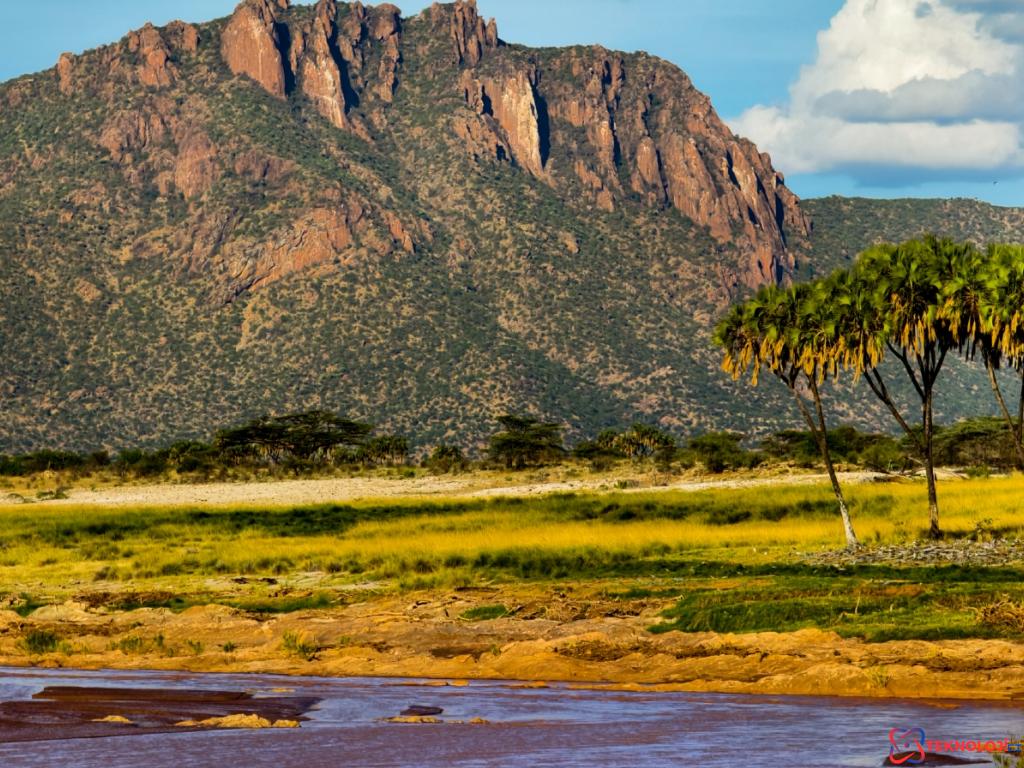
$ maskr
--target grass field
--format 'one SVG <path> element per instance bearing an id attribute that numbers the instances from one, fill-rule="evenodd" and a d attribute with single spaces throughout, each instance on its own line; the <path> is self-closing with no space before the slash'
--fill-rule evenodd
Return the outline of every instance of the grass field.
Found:
<path id="1" fill-rule="evenodd" d="M 528 580 L 546 583 L 603 579 L 609 594 L 676 600 L 659 629 L 733 631 L 786 630 L 815 626 L 869 639 L 1019 636 L 1024 630 L 1013 611 L 1024 596 L 1022 568 L 851 566 L 844 569 L 807 564 L 801 555 L 841 546 L 841 529 L 830 491 L 824 486 L 782 486 L 690 492 L 660 491 L 482 499 L 408 500 L 286 508 L 167 507 L 112 509 L 36 504 L 0 507 L 0 595 L 20 610 L 103 592 L 113 608 L 161 604 L 174 608 L 215 601 L 255 611 L 290 611 L 353 599 L 351 585 L 371 586 L 359 592 L 429 589 Z M 947 481 L 941 488 L 942 524 L 951 537 L 1019 537 L 1024 526 L 1024 477 Z M 898 544 L 923 537 L 927 522 L 924 486 L 916 481 L 852 485 L 847 489 L 858 534 L 868 544 Z"/>

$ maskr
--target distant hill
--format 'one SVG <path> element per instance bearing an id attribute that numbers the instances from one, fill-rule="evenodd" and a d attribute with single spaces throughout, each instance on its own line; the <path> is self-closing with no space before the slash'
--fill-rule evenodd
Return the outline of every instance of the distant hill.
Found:
<path id="1" fill-rule="evenodd" d="M 715 428 L 760 432 L 796 423 L 784 394 L 768 386 L 748 393 L 723 377 L 709 331 L 728 303 L 762 284 L 826 271 L 871 241 L 961 222 L 969 233 L 1010 221 L 963 202 L 796 200 L 766 154 L 728 129 L 682 71 L 660 59 L 590 46 L 533 49 L 505 42 L 469 1 L 435 6 L 407 19 L 392 5 L 243 0 L 231 17 L 204 24 L 149 26 L 80 56 L 62 55 L 53 69 L 0 84 L 0 453 L 63 446 L 80 450 L 166 443 L 256 416 L 318 408 L 335 410 L 427 444 L 441 440 L 479 445 L 501 411 L 516 410 L 563 422 L 574 437 L 641 420 L 681 434 Z M 862 425 L 877 423 L 877 412 L 856 398 L 844 404 L 844 416 Z"/>
<path id="2" fill-rule="evenodd" d="M 849 265 L 860 251 L 877 242 L 906 240 L 927 233 L 934 233 L 960 240 L 970 240 L 980 245 L 990 242 L 1024 242 L 1024 208 L 996 206 L 973 199 L 905 199 L 881 200 L 832 196 L 802 201 L 802 209 L 813 219 L 812 256 L 799 270 L 800 274 L 826 274 L 835 268 Z"/>

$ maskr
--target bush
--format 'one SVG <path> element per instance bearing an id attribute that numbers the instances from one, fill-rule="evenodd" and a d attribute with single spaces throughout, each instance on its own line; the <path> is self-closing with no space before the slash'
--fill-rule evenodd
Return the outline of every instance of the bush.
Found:
<path id="1" fill-rule="evenodd" d="M 709 472 L 717 474 L 727 470 L 752 468 L 763 462 L 761 453 L 743 449 L 740 444 L 744 435 L 727 432 L 712 432 L 690 440 L 688 448 L 701 462 Z"/>
<path id="2" fill-rule="evenodd" d="M 508 615 L 509 611 L 503 604 L 479 606 L 467 610 L 461 613 L 459 618 L 468 621 L 480 621 L 497 619 Z"/>
<path id="3" fill-rule="evenodd" d="M 961 420 L 951 426 L 937 429 L 934 441 L 935 460 L 937 465 L 949 466 L 988 467 L 1005 470 L 1016 468 L 1017 462 L 1015 448 L 1004 420 L 993 417 L 978 418 Z"/>
<path id="4" fill-rule="evenodd" d="M 908 460 L 907 453 L 894 438 L 887 435 L 862 432 L 851 426 L 843 425 L 830 430 L 828 434 L 829 451 L 834 461 L 858 464 L 879 471 L 891 471 L 905 466 Z M 784 430 L 771 435 L 761 443 L 761 450 L 773 459 L 793 462 L 800 466 L 809 467 L 820 466 L 822 461 L 817 442 L 809 430 Z"/>
<path id="5" fill-rule="evenodd" d="M 426 466 L 433 472 L 440 473 L 457 472 L 465 469 L 468 465 L 462 451 L 457 445 L 439 444 L 434 448 L 426 462 Z"/>
<path id="6" fill-rule="evenodd" d="M 603 471 L 612 467 L 615 462 L 624 458 L 620 452 L 606 442 L 602 442 L 600 435 L 597 441 L 582 441 L 573 448 L 572 455 L 576 458 L 589 462 L 593 471 Z"/>
<path id="7" fill-rule="evenodd" d="M 313 661 L 322 649 L 316 639 L 307 633 L 301 632 L 288 631 L 284 633 L 282 640 L 282 649 L 295 655 L 299 656 L 307 661 Z"/>
<path id="8" fill-rule="evenodd" d="M 15 456 L 0 455 L 0 475 L 9 476 L 20 476 L 49 471 L 60 471 L 83 468 L 88 463 L 88 459 L 81 455 L 70 451 L 56 450 L 41 450 L 36 452 Z"/>
<path id="9" fill-rule="evenodd" d="M 141 477 L 159 475 L 168 470 L 168 459 L 167 450 L 151 452 L 140 449 L 128 449 L 120 452 L 114 462 L 114 467 L 122 476 L 132 474 Z"/>
<path id="10" fill-rule="evenodd" d="M 170 446 L 167 451 L 169 461 L 179 473 L 206 473 L 216 468 L 219 462 L 219 453 L 212 445 L 198 441 L 179 441 Z"/>
<path id="11" fill-rule="evenodd" d="M 28 632 L 19 644 L 21 648 L 31 655 L 38 655 L 55 652 L 60 644 L 60 637 L 53 632 L 48 630 L 43 630 L 33 629 Z"/>

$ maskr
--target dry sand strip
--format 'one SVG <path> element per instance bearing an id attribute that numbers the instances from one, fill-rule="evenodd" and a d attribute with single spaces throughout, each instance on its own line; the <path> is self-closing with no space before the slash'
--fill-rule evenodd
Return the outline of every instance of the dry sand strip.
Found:
<path id="1" fill-rule="evenodd" d="M 503 484 L 499 478 L 472 475 L 401 479 L 360 477 L 229 483 L 129 485 L 95 490 L 73 489 L 67 492 L 67 498 L 44 501 L 44 505 L 133 506 L 252 505 L 279 506 L 438 496 L 465 498 L 542 495 L 552 493 L 609 491 L 624 492 L 698 491 L 722 488 L 820 484 L 829 481 L 824 473 L 771 476 L 647 483 L 640 481 L 628 488 L 617 488 L 606 478 Z M 844 483 L 879 481 L 890 476 L 872 472 L 850 472 L 839 475 Z"/>

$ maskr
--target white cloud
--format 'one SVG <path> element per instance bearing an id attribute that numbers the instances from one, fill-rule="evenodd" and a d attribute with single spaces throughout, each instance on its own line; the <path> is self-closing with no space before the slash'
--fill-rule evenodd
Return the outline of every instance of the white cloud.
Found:
<path id="1" fill-rule="evenodd" d="M 880 167 L 961 172 L 1024 167 L 1021 125 L 1024 121 L 1024 110 L 1018 97 L 1024 85 L 1024 47 L 1015 41 L 1017 30 L 1024 29 L 1024 9 L 996 0 L 848 0 L 819 36 L 816 62 L 803 68 L 790 90 L 790 102 L 781 106 L 756 105 L 731 122 L 733 129 L 771 153 L 777 166 L 789 172 L 847 171 L 874 174 Z"/>

